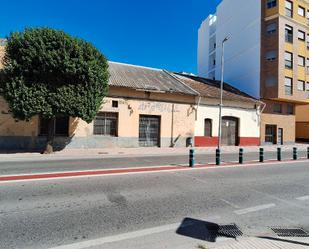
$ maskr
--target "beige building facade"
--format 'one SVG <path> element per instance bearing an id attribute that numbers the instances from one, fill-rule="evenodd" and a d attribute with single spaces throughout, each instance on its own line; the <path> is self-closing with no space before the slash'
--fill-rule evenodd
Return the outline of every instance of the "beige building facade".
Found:
<path id="1" fill-rule="evenodd" d="M 201 147 L 216 146 L 218 141 L 218 119 L 220 86 L 218 82 L 205 79 L 190 75 L 172 73 L 162 70 L 120 63 L 109 62 L 109 69 L 110 75 L 108 96 L 103 99 L 101 107 L 93 121 L 89 124 L 78 118 L 71 117 L 65 118 L 57 118 L 55 128 L 55 149 L 72 148 L 153 147 L 183 147 L 191 145 Z M 224 98 L 222 136 L 223 145 L 259 145 L 260 119 L 260 113 L 261 103 L 253 98 L 225 83 L 223 94 Z M 45 147 L 47 131 L 47 122 L 37 115 L 28 121 L 14 120 L 9 110 L 9 106 L 4 99 L 0 97 L 0 150 L 4 151 L 11 150 L 41 150 Z"/>
<path id="2" fill-rule="evenodd" d="M 124 147 L 169 147 L 186 146 L 189 140 L 194 137 L 195 112 L 196 92 L 171 76 L 167 72 L 118 63 L 110 63 L 110 70 L 111 76 L 108 96 L 103 100 L 101 108 L 93 122 L 89 124 L 78 118 L 56 119 L 56 135 L 55 144 L 57 148 L 101 148 Z M 44 148 L 46 137 L 46 123 L 37 116 L 27 122 L 14 120 L 9 112 L 9 107 L 2 97 L 0 103 L 0 150 L 35 150 Z M 139 85 L 143 83 L 147 81 L 147 85 Z"/>

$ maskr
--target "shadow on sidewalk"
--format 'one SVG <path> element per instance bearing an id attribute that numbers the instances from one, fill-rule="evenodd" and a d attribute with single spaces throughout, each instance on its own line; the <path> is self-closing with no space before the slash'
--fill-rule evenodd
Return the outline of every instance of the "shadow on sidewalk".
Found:
<path id="1" fill-rule="evenodd" d="M 176 231 L 177 234 L 188 237 L 209 242 L 216 242 L 217 237 L 223 237 L 236 239 L 237 236 L 241 236 L 243 234 L 242 233 L 235 224 L 227 225 L 218 225 L 218 224 L 200 220 L 189 218 L 185 218 L 182 222 L 178 229 Z"/>
<path id="2" fill-rule="evenodd" d="M 290 240 L 278 238 L 270 237 L 263 236 L 259 237 L 256 238 L 258 238 L 268 240 L 272 240 L 282 242 L 294 244 L 299 245 L 305 246 L 309 246 L 309 243 L 301 242 L 300 241 Z"/>

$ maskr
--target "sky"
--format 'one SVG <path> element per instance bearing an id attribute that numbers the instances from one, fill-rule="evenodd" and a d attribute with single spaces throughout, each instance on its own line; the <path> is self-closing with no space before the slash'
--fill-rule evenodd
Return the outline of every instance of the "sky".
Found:
<path id="1" fill-rule="evenodd" d="M 64 30 L 70 34 L 84 39 L 95 45 L 109 60 L 120 62 L 164 69 L 177 72 L 183 71 L 197 73 L 197 32 L 202 21 L 210 14 L 215 12 L 215 8 L 222 0 L 120 0 L 26 0 L 11 0 L 1 2 L 0 27 L 0 37 L 4 38 L 14 31 L 21 31 L 27 27 L 47 27 Z"/>

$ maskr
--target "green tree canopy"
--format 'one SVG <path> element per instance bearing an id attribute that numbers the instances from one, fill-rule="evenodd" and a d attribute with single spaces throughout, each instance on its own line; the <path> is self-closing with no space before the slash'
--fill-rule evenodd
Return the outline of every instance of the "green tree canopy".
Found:
<path id="1" fill-rule="evenodd" d="M 64 32 L 47 28 L 29 28 L 21 32 L 14 32 L 10 34 L 7 40 L 6 52 L 3 61 L 4 67 L 1 71 L 0 89 L 0 93 L 8 103 L 14 118 L 22 120 L 28 120 L 33 116 L 38 115 L 45 119 L 53 120 L 58 116 L 67 116 L 78 117 L 89 123 L 93 120 L 101 105 L 103 98 L 107 95 L 109 77 L 107 60 L 94 46 L 84 40 L 73 37 Z"/>
<path id="2" fill-rule="evenodd" d="M 22 120 L 28 120 L 35 115 L 39 115 L 44 118 L 48 119 L 60 116 L 67 116 L 78 117 L 89 123 L 93 120 L 101 105 L 103 98 L 107 94 L 109 73 L 108 75 L 108 63 L 104 56 L 92 45 L 84 40 L 72 37 L 64 32 L 46 28 L 31 28 L 24 31 L 11 33 L 8 39 L 5 56 L 3 61 L 4 65 L 2 72 L 2 79 L 0 82 L 0 92 L 9 104 L 11 112 L 15 118 Z"/>

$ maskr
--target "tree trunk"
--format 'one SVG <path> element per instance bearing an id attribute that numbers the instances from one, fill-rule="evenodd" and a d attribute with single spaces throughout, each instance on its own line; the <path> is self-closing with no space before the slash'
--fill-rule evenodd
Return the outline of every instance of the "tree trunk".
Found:
<path id="1" fill-rule="evenodd" d="M 55 117 L 48 120 L 48 125 L 47 140 L 46 147 L 44 153 L 45 154 L 49 154 L 53 153 L 53 146 L 55 134 L 55 123 L 56 119 Z"/>

